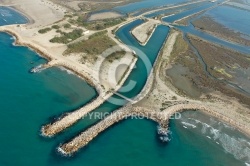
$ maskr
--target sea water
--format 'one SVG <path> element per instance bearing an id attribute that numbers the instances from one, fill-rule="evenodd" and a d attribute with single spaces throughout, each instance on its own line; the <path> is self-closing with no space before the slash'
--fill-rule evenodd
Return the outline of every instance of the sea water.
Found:
<path id="1" fill-rule="evenodd" d="M 14 10 L 11 8 L 5 7 L 1 7 L 0 5 L 0 26 L 3 25 L 18 24 L 16 23 L 21 24 L 27 23 L 28 19 L 25 17 L 20 13 L 15 10 Z"/>
<path id="2" fill-rule="evenodd" d="M 94 99 L 97 95 L 96 91 L 84 81 L 72 74 L 58 68 L 47 69 L 33 74 L 28 71 L 34 67 L 47 62 L 31 50 L 25 47 L 13 46 L 14 38 L 4 33 L 0 33 L 0 119 L 0 129 L 1 133 L 0 142 L 0 165 L 3 166 L 50 166 L 54 165 L 71 166 L 75 166 L 84 165 L 89 166 L 112 165 L 130 166 L 139 165 L 147 166 L 162 165 L 235 165 L 244 165 L 248 158 L 239 158 L 227 149 L 208 138 L 201 134 L 202 128 L 199 131 L 192 128 L 183 128 L 183 120 L 172 120 L 170 123 L 171 136 L 172 140 L 166 144 L 160 142 L 157 133 L 157 124 L 147 120 L 127 120 L 120 123 L 107 130 L 94 140 L 86 147 L 81 150 L 74 156 L 70 158 L 65 158 L 58 154 L 55 149 L 61 143 L 71 138 L 93 122 L 81 120 L 81 121 L 61 134 L 51 139 L 47 139 L 40 136 L 40 129 L 43 124 L 55 119 L 57 115 L 76 109 Z M 231 138 L 236 136 L 240 139 L 247 139 L 235 130 L 229 132 Z M 204 121 L 211 118 L 203 114 L 202 116 L 195 117 L 197 120 Z M 113 109 L 111 104 L 106 104 L 105 110 Z M 192 114 L 191 118 L 195 118 Z M 225 140 L 229 140 L 227 136 Z M 228 144 L 229 149 L 231 144 Z"/>

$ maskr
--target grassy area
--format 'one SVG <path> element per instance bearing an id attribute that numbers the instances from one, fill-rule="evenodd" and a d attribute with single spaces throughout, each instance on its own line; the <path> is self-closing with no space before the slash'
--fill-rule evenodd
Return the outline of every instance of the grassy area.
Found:
<path id="1" fill-rule="evenodd" d="M 71 24 L 67 23 L 62 26 L 66 29 L 71 28 Z"/>
<path id="2" fill-rule="evenodd" d="M 83 52 L 88 54 L 89 55 L 98 55 L 100 54 L 107 49 L 116 45 L 116 43 L 107 36 L 106 31 L 104 31 L 96 33 L 91 36 L 90 36 L 88 40 L 83 40 L 76 43 L 75 43 L 68 45 L 68 49 L 65 52 L 65 54 L 75 53 L 79 53 Z"/>
<path id="3" fill-rule="evenodd" d="M 170 62 L 176 61 L 174 60 L 183 54 L 187 52 L 186 51 L 188 50 L 188 45 L 183 38 L 182 34 L 178 34 L 177 39 L 176 37 L 176 41 L 174 45 L 173 50 L 170 57 Z"/>
<path id="4" fill-rule="evenodd" d="M 83 30 L 81 29 L 76 29 L 71 32 L 67 33 L 66 33 L 59 30 L 57 31 L 62 34 L 61 35 L 60 37 L 55 37 L 50 40 L 50 42 L 55 43 L 62 43 L 66 44 L 82 36 Z"/>
<path id="5" fill-rule="evenodd" d="M 119 52 L 115 52 L 109 55 L 106 60 L 107 60 L 111 63 L 115 60 L 117 60 L 123 57 L 126 53 L 126 51 L 117 51 Z"/>
<path id="6" fill-rule="evenodd" d="M 42 34 L 46 33 L 52 30 L 51 28 L 43 28 L 45 29 L 40 29 L 38 32 Z"/>
<path id="7" fill-rule="evenodd" d="M 90 30 L 101 30 L 114 26 L 123 22 L 127 20 L 124 18 L 119 18 L 107 19 L 98 21 L 88 22 L 86 21 L 87 17 L 86 15 L 81 15 L 80 17 L 79 15 L 77 19 L 70 19 L 69 21 L 70 23 L 78 26 L 82 26 Z"/>

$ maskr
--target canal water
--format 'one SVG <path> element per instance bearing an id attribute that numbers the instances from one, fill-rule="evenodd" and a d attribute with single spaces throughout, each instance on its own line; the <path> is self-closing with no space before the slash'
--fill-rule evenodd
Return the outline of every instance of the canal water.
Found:
<path id="1" fill-rule="evenodd" d="M 139 2 L 132 3 L 122 6 L 115 7 L 114 10 L 116 10 L 120 12 L 125 14 L 127 13 L 131 13 L 142 10 L 146 9 L 155 8 L 168 5 L 176 4 L 186 2 L 189 0 L 167 0 L 169 1 L 163 0 L 143 0 L 141 1 L 137 1 Z"/>
<path id="2" fill-rule="evenodd" d="M 184 11 L 189 10 L 202 5 L 205 3 L 203 2 L 198 2 L 200 3 L 191 4 L 179 7 L 172 8 L 168 9 L 159 10 L 155 12 L 149 13 L 151 14 L 145 14 L 144 16 L 148 18 L 157 17 L 155 16 L 164 15 L 172 15 L 174 13 L 179 13 Z"/>
<path id="3" fill-rule="evenodd" d="M 182 18 L 186 16 L 188 16 L 196 13 L 209 8 L 215 5 L 214 3 L 208 3 L 210 2 L 206 3 L 205 3 L 201 6 L 197 7 L 193 9 L 182 12 L 179 13 L 168 17 L 163 18 L 162 20 L 166 22 L 170 22 L 173 23 L 173 22 Z"/>
<path id="4" fill-rule="evenodd" d="M 222 146 L 222 141 L 215 139 L 207 134 L 202 127 L 192 121 L 187 121 L 186 116 L 209 124 L 210 117 L 198 114 L 196 115 L 183 115 L 184 119 L 171 121 L 172 140 L 167 144 L 160 143 L 157 133 L 157 125 L 153 122 L 145 120 L 127 120 L 116 125 L 105 132 L 98 137 L 87 146 L 74 156 L 70 158 L 65 158 L 58 155 L 55 149 L 61 143 L 73 137 L 78 133 L 92 124 L 96 123 L 96 120 L 87 117 L 55 138 L 47 139 L 39 136 L 41 126 L 65 112 L 76 109 L 94 99 L 97 95 L 96 91 L 85 82 L 70 72 L 59 68 L 53 68 L 45 70 L 35 74 L 29 73 L 30 69 L 41 64 L 46 63 L 46 61 L 31 50 L 25 47 L 17 47 L 12 45 L 14 38 L 4 33 L 0 33 L 0 99 L 0 129 L 2 133 L 0 139 L 0 165 L 6 166 L 27 165 L 49 166 L 56 165 L 74 166 L 85 165 L 89 166 L 110 165 L 149 165 L 147 166 L 158 165 L 243 165 L 247 162 L 249 163 L 249 148 L 243 145 L 249 145 L 249 140 L 236 130 L 232 129 L 223 131 L 225 125 L 219 122 L 214 128 L 228 135 L 224 140 L 241 140 L 245 143 L 236 151 L 232 151 L 236 147 L 229 144 Z M 142 48 L 128 33 L 131 28 L 141 23 L 141 21 L 137 21 L 125 26 L 117 32 L 117 36 L 125 43 L 133 47 L 138 54 L 147 55 L 151 63 L 153 63 L 162 44 L 165 38 L 168 34 L 168 28 L 163 26 L 159 26 L 146 47 Z M 129 97 L 135 96 L 141 89 L 146 80 L 145 70 L 139 71 L 148 67 L 142 64 L 137 63 L 138 70 L 135 70 L 129 78 L 133 80 L 138 80 L 139 76 L 133 73 L 142 74 L 145 78 L 140 76 L 139 82 L 134 93 L 122 93 Z M 108 112 L 120 107 L 107 102 L 94 111 L 99 112 Z M 189 124 L 198 126 L 192 129 Z M 184 128 L 183 121 L 187 128 Z M 18 18 L 15 23 L 19 21 Z"/>

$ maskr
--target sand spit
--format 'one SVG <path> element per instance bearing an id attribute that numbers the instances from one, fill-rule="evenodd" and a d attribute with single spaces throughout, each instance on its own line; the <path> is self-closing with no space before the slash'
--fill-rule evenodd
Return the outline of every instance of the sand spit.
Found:
<path id="1" fill-rule="evenodd" d="M 150 21 L 152 20 L 148 21 L 138 26 L 131 31 L 132 35 L 137 39 L 140 44 L 144 46 L 145 45 L 146 45 L 149 40 L 154 32 L 158 24 L 154 21 Z"/>
<path id="2" fill-rule="evenodd" d="M 1 3 L 1 5 L 5 6 L 9 6 L 14 8 L 21 12 L 27 17 L 31 20 L 31 24 L 30 24 L 27 26 L 31 28 L 38 27 L 51 24 L 57 21 L 62 19 L 64 16 L 64 12 L 66 12 L 66 9 L 58 5 L 52 3 L 51 1 L 47 0 L 2 0 Z"/>

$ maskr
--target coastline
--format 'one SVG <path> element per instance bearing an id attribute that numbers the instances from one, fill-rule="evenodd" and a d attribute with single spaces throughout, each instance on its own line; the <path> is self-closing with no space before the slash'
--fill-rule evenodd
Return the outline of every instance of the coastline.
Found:
<path id="1" fill-rule="evenodd" d="M 11 35 L 15 37 L 15 45 L 20 46 L 24 46 L 30 48 L 36 52 L 40 56 L 48 60 L 49 61 L 48 64 L 44 64 L 49 66 L 46 67 L 56 66 L 60 66 L 64 67 L 69 70 L 73 72 L 94 87 L 97 88 L 97 91 L 102 94 L 102 93 L 106 94 L 105 93 L 102 88 L 98 89 L 97 87 L 100 87 L 100 85 L 96 85 L 94 80 L 93 79 L 90 75 L 86 76 L 86 73 L 81 73 L 81 71 L 76 69 L 75 70 L 73 65 L 72 67 L 66 64 L 58 62 L 60 63 L 57 64 L 49 65 L 49 62 L 52 62 L 53 60 L 57 60 L 46 51 L 43 51 L 43 49 L 39 48 L 39 46 L 33 43 L 34 44 L 31 44 L 22 39 L 22 37 L 16 32 L 4 27 L 2 29 L 0 26 L 0 31 L 2 31 Z M 219 113 L 215 111 L 214 110 L 211 114 L 211 116 L 217 117 L 220 121 L 223 121 L 231 126 L 236 128 L 243 133 L 244 133 L 248 136 L 250 136 L 250 131 L 248 126 L 248 128 L 242 124 L 238 122 L 234 122 L 234 119 L 221 115 L 216 115 L 213 113 Z M 156 60 L 153 65 L 154 67 L 159 58 L 159 55 L 158 55 Z M 130 71 L 126 72 L 126 76 L 124 78 L 125 81 L 130 72 L 128 72 Z M 159 54 L 160 54 L 167 40 L 166 40 L 163 46 L 159 52 Z M 152 35 L 153 35 L 153 31 L 148 39 L 149 40 Z M 145 87 L 150 79 L 150 78 L 148 78 L 148 80 Z M 154 68 L 152 68 L 152 73 L 154 70 Z M 142 93 L 144 91 L 144 87 L 143 89 Z M 92 103 L 93 101 L 89 102 Z M 126 24 L 128 23 L 126 22 L 125 22 Z M 154 31 L 156 29 L 155 27 Z M 149 90 L 146 88 L 145 88 L 145 89 Z"/>
<path id="2" fill-rule="evenodd" d="M 35 22 L 35 20 L 24 11 L 20 8 L 13 6 L 4 6 L 10 9 L 15 11 L 27 19 L 28 22 L 24 25 L 34 24 Z"/>
<path id="3" fill-rule="evenodd" d="M 3 32 L 8 34 L 14 37 L 15 38 L 14 45 L 18 46 L 22 46 L 27 47 L 29 48 L 35 52 L 40 56 L 48 61 L 47 63 L 43 65 L 43 67 L 48 68 L 53 66 L 48 64 L 51 62 L 57 59 L 55 59 L 47 53 L 44 51 L 43 51 L 33 44 L 30 44 L 25 42 L 21 40 L 18 34 L 10 30 L 6 29 L 1 29 L 1 26 L 0 28 L 0 32 Z M 96 87 L 99 87 L 99 85 L 96 85 L 92 80 L 82 73 L 73 68 L 68 66 L 68 65 L 61 63 L 63 64 L 57 65 L 52 65 L 54 66 L 61 66 L 71 71 L 82 79 L 86 81 L 87 81 L 87 83 L 94 87 L 97 88 L 98 94 L 99 93 L 101 93 L 101 90 L 99 88 Z"/>

